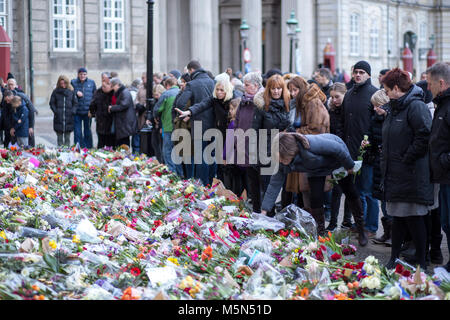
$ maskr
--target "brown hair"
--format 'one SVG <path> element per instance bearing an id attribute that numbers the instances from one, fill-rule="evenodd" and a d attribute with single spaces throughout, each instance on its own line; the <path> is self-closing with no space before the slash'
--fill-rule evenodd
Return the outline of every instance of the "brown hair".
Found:
<path id="1" fill-rule="evenodd" d="M 274 139 L 274 146 L 278 148 L 281 161 L 281 159 L 289 161 L 292 161 L 295 157 L 300 151 L 298 143 L 300 142 L 305 149 L 310 149 L 309 142 L 304 135 L 297 133 L 292 133 L 280 132 Z"/>
<path id="2" fill-rule="evenodd" d="M 411 87 L 413 85 L 410 77 L 409 73 L 399 68 L 396 68 L 386 73 L 386 75 L 382 77 L 381 82 L 384 86 L 392 90 L 396 85 L 397 85 L 401 92 L 407 92 Z"/>
<path id="3" fill-rule="evenodd" d="M 173 87 L 173 86 L 177 85 L 177 81 L 178 83 L 177 79 L 173 78 L 169 78 L 165 80 L 164 85 L 167 86 Z"/>
<path id="4" fill-rule="evenodd" d="M 337 82 L 333 84 L 330 89 L 330 93 L 331 91 L 335 91 L 341 93 L 345 95 L 347 91 L 346 85 L 345 84 L 340 82 Z"/>
<path id="5" fill-rule="evenodd" d="M 290 101 L 290 94 L 287 88 L 286 84 L 284 80 L 281 75 L 275 74 L 277 75 L 274 75 L 268 79 L 264 93 L 264 97 L 265 109 L 268 112 L 271 99 L 271 95 L 270 90 L 273 88 L 277 87 L 281 87 L 282 89 L 282 97 L 284 101 L 285 105 L 285 109 L 288 113 L 290 109 L 289 105 Z"/>
<path id="6" fill-rule="evenodd" d="M 64 75 L 60 75 L 58 78 L 56 87 L 58 88 L 62 88 L 60 86 L 60 82 L 61 80 L 65 82 L 66 86 L 66 88 L 72 91 L 73 91 L 73 88 L 70 82 L 68 77 Z"/>

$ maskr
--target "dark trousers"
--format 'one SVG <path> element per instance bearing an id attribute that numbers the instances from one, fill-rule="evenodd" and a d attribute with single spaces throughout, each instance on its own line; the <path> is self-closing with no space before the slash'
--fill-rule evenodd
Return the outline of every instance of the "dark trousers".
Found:
<path id="1" fill-rule="evenodd" d="M 423 216 L 409 216 L 407 217 L 393 217 L 392 232 L 392 239 L 391 260 L 398 259 L 401 249 L 402 244 L 408 231 L 411 236 L 413 242 L 416 249 L 416 259 L 418 263 L 422 268 L 425 267 L 426 243 L 426 239 L 427 235 L 425 223 Z"/>
<path id="2" fill-rule="evenodd" d="M 253 212 L 257 213 L 261 213 L 261 200 L 262 202 L 261 193 L 261 180 L 260 169 L 256 167 L 246 167 L 245 171 L 246 175 L 248 190 L 247 188 L 248 197 L 252 200 Z"/>
<path id="3" fill-rule="evenodd" d="M 159 133 L 159 129 L 156 129 L 152 132 L 151 137 L 151 142 L 152 148 L 155 154 L 156 159 L 161 163 L 164 163 L 162 155 L 162 137 L 160 131 Z"/>
<path id="4" fill-rule="evenodd" d="M 338 225 L 337 224 L 337 220 L 339 213 L 341 200 L 343 193 L 341 188 L 339 185 L 335 185 L 332 190 L 331 212 L 330 223 Z M 344 210 L 344 214 L 343 223 L 351 224 L 351 212 L 348 205 L 348 201 L 349 200 L 345 199 Z"/>
<path id="5" fill-rule="evenodd" d="M 245 171 L 236 165 L 217 165 L 217 178 L 223 182 L 225 187 L 229 190 L 233 192 L 236 196 L 240 197 L 243 192 L 247 187 L 245 176 Z"/>
<path id="6" fill-rule="evenodd" d="M 98 138 L 98 144 L 97 148 L 100 149 L 104 148 L 105 147 L 114 147 L 115 145 L 115 139 L 114 135 L 110 134 L 97 134 Z"/>

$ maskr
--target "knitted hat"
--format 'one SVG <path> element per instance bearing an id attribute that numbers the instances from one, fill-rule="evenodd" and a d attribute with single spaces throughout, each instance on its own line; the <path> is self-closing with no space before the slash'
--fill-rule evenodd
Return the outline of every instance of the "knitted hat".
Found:
<path id="1" fill-rule="evenodd" d="M 371 75 L 371 67 L 369 63 L 365 61 L 360 61 L 354 65 L 354 70 L 359 69 L 363 70 L 369 74 L 370 77 Z"/>
<path id="2" fill-rule="evenodd" d="M 82 67 L 78 69 L 78 73 L 87 73 L 87 69 L 83 67 Z"/>
<path id="3" fill-rule="evenodd" d="M 173 70 L 168 73 L 172 74 L 176 79 L 179 79 L 181 76 L 181 72 L 177 70 Z"/>
<path id="4" fill-rule="evenodd" d="M 7 80 L 11 79 L 15 79 L 14 78 L 13 74 L 9 72 L 7 76 Z"/>

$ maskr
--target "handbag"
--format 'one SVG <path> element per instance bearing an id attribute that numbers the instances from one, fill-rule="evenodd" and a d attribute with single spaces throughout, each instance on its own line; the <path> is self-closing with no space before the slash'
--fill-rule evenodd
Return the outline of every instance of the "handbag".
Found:
<path id="1" fill-rule="evenodd" d="M 299 193 L 310 191 L 307 174 L 302 172 L 292 172 L 288 174 L 286 181 L 286 186 L 285 190 L 288 192 Z M 324 192 L 328 192 L 332 190 L 333 186 L 331 182 L 330 183 L 331 177 L 332 176 L 327 176 L 325 181 L 324 188 Z"/>

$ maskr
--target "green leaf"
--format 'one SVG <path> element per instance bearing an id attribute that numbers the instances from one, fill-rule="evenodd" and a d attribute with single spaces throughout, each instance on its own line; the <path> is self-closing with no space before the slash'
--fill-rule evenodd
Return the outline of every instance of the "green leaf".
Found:
<path id="1" fill-rule="evenodd" d="M 59 265 L 57 259 L 53 256 L 49 254 L 44 254 L 43 259 L 50 268 L 50 269 L 56 273 L 60 272 L 59 271 Z"/>

